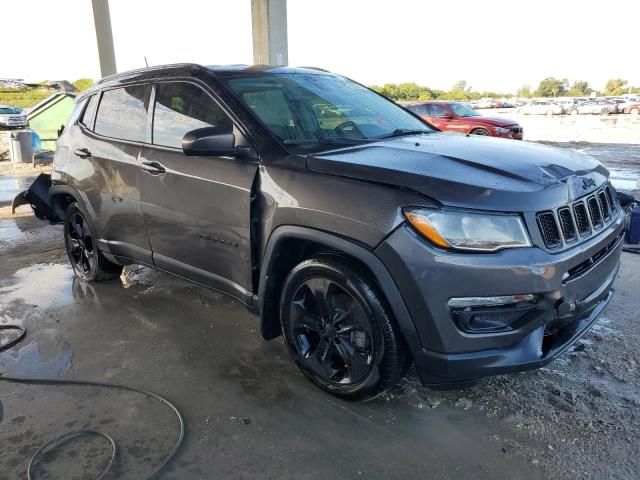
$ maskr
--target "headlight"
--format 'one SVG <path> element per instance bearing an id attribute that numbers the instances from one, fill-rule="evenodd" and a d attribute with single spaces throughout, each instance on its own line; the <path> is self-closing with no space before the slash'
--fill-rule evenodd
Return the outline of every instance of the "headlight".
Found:
<path id="1" fill-rule="evenodd" d="M 506 248 L 527 247 L 532 245 L 520 216 L 509 214 L 480 214 L 461 211 L 449 211 L 418 209 L 404 209 L 404 216 L 415 229 L 434 244 L 442 248 L 472 251 L 486 251 L 491 252 Z"/>
<path id="2" fill-rule="evenodd" d="M 511 131 L 510 130 L 509 128 L 498 127 L 494 127 L 494 130 L 499 133 L 501 134 L 505 134 Z"/>

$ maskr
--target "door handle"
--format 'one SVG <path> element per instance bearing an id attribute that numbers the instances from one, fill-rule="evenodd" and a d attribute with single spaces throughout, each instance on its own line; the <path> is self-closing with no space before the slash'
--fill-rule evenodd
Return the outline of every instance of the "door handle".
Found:
<path id="1" fill-rule="evenodd" d="M 84 159 L 89 158 L 92 156 L 91 152 L 86 148 L 80 148 L 74 150 L 74 154 L 79 157 Z"/>
<path id="2" fill-rule="evenodd" d="M 165 173 L 165 169 L 159 162 L 155 161 L 144 161 L 141 165 L 141 169 L 153 175 L 157 175 L 160 174 Z"/>

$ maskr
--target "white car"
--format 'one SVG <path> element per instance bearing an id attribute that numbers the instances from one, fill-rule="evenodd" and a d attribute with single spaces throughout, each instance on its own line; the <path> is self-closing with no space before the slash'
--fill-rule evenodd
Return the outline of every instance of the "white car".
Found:
<path id="1" fill-rule="evenodd" d="M 21 113 L 23 112 L 19 109 L 14 107 L 4 105 L 0 105 L 0 129 L 20 128 L 27 127 L 28 123 L 26 116 Z"/>
<path id="2" fill-rule="evenodd" d="M 518 109 L 518 113 L 523 114 L 551 115 L 558 115 L 563 113 L 563 108 L 559 105 L 553 102 L 545 100 L 534 100 Z"/>

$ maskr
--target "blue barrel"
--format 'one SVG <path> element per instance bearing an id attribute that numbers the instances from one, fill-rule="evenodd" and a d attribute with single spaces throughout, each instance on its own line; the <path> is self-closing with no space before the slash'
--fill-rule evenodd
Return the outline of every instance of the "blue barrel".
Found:
<path id="1" fill-rule="evenodd" d="M 627 236 L 627 243 L 632 244 L 640 244 L 640 205 L 636 204 L 631 211 L 630 221 Z"/>

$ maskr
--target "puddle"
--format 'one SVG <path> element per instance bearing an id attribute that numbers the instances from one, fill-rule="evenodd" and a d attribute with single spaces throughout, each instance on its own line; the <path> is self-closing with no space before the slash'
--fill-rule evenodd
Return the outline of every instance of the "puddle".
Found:
<path id="1" fill-rule="evenodd" d="M 0 306 L 18 300 L 41 308 L 50 306 L 68 304 L 73 300 L 72 293 L 72 283 L 73 271 L 69 265 L 61 264 L 36 264 L 16 271 L 13 277 L 15 284 L 0 288 Z"/>
<path id="2" fill-rule="evenodd" d="M 19 239 L 23 237 L 24 233 L 16 224 L 15 220 L 11 219 L 6 219 L 0 220 L 0 244 L 7 244 L 11 242 Z"/>
<path id="3" fill-rule="evenodd" d="M 0 204 L 5 203 L 11 203 L 16 195 L 22 191 L 27 189 L 35 179 L 35 177 L 29 176 L 15 176 L 13 177 L 0 177 Z"/>
<path id="4" fill-rule="evenodd" d="M 45 351 L 37 341 L 22 347 L 17 346 L 7 352 L 0 357 L 0 372 L 4 372 L 8 376 L 18 376 L 34 378 L 57 378 L 65 375 L 72 367 L 73 354 L 69 343 L 65 341 L 54 346 L 51 352 Z"/>

